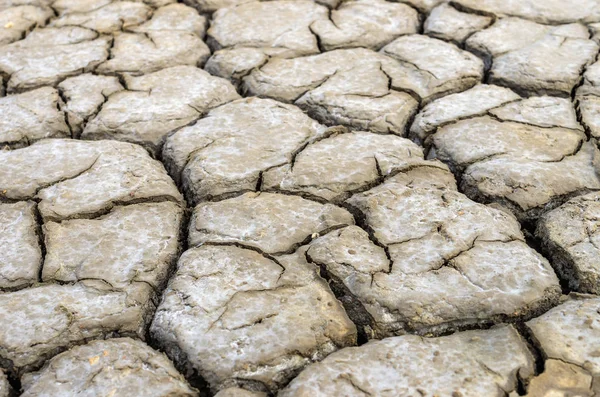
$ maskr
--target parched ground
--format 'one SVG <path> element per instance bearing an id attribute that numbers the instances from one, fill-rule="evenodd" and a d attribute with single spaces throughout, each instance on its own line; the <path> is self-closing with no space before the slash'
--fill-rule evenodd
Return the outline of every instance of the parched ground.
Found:
<path id="1" fill-rule="evenodd" d="M 0 2 L 0 396 L 120 396 L 317 397 L 321 396 L 460 397 L 592 397 L 600 392 L 600 0 L 9 0 Z"/>

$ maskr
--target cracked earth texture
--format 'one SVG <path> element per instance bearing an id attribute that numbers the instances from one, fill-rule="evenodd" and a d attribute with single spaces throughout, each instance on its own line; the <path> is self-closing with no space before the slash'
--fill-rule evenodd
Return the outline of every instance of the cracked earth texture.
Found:
<path id="1" fill-rule="evenodd" d="M 537 397 L 600 396 L 600 0 L 0 0 L 0 396 L 125 396 L 312 397 L 316 396 Z"/>

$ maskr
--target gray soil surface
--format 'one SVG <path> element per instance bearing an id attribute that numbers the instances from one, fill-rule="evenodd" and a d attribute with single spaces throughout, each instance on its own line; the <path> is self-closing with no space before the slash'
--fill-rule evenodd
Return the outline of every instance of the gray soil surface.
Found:
<path id="1" fill-rule="evenodd" d="M 313 397 L 317 396 L 454 397 L 590 397 L 600 395 L 600 0 L 0 0 L 0 396 L 78 396 Z"/>

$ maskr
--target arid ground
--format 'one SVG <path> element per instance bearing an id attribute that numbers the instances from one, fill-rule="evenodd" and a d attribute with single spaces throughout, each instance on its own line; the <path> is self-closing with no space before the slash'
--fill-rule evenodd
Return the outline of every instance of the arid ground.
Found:
<path id="1" fill-rule="evenodd" d="M 600 60 L 600 0 L 138 0 L 0 0 L 0 396 L 147 397 L 151 396 L 286 397 L 357 396 L 422 397 L 569 397 L 600 396 Z"/>

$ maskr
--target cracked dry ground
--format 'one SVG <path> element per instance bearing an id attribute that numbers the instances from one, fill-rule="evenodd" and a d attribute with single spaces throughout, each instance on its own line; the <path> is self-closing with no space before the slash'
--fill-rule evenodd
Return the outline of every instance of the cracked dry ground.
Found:
<path id="1" fill-rule="evenodd" d="M 221 397 L 312 396 L 517 397 L 600 396 L 600 0 L 50 0 L 0 0 L 0 396 L 217 396 Z"/>

